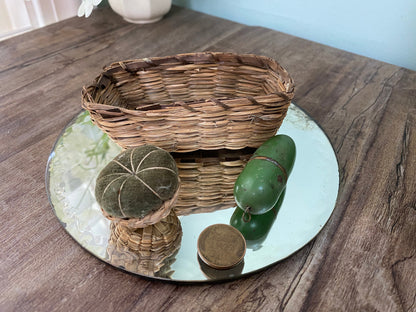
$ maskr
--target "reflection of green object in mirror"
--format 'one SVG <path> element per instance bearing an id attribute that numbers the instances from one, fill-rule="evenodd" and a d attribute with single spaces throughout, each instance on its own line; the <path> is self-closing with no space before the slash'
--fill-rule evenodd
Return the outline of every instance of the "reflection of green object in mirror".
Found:
<path id="1" fill-rule="evenodd" d="M 104 132 L 102 135 L 96 142 L 93 146 L 85 151 L 85 155 L 90 158 L 102 156 L 101 157 L 103 160 L 109 148 L 109 137 Z"/>
<path id="2" fill-rule="evenodd" d="M 234 197 L 238 206 L 243 209 L 249 209 L 251 214 L 264 214 L 275 206 L 278 200 L 280 195 L 286 186 L 288 178 L 292 170 L 296 155 L 296 149 L 295 144 L 291 137 L 281 134 L 273 137 L 264 142 L 256 151 L 236 180 L 234 190 Z"/>
<path id="3" fill-rule="evenodd" d="M 295 142 L 298 152 L 295 165 L 289 179 L 283 205 L 265 240 L 261 242 L 261 248 L 251 248 L 252 241 L 247 241 L 247 249 L 242 272 L 226 276 L 225 279 L 238 278 L 249 275 L 288 257 L 304 246 L 321 231 L 334 209 L 338 192 L 339 183 L 338 166 L 335 154 L 328 139 L 320 127 L 295 105 L 291 106 L 279 132 L 289 134 Z M 100 155 L 95 163 L 95 157 L 89 162 L 84 152 L 93 146 L 102 136 L 103 132 L 89 121 L 89 116 L 85 114 L 85 119 L 75 119 L 67 126 L 55 145 L 50 156 L 46 170 L 46 189 L 54 212 L 69 234 L 92 255 L 113 266 L 106 252 L 110 235 L 110 221 L 104 217 L 94 196 L 95 182 L 99 173 L 122 149 L 110 139 L 109 148 L 102 161 Z M 235 209 L 223 209 L 213 212 L 187 215 L 179 217 L 184 234 L 181 246 L 175 262 L 171 264 L 172 275 L 168 277 L 150 277 L 154 279 L 171 280 L 176 282 L 197 283 L 224 279 L 224 277 L 208 277 L 201 271 L 196 251 L 198 234 L 209 225 L 229 221 Z M 142 276 L 142 273 L 124 268 L 127 272 Z M 304 184 L 312 175 L 314 178 L 313 183 Z"/>
<path id="4" fill-rule="evenodd" d="M 96 200 L 104 211 L 112 217 L 123 218 L 142 218 L 151 213 L 158 210 L 164 203 L 172 198 L 176 192 L 179 186 L 178 170 L 174 159 L 167 151 L 151 145 L 143 145 L 133 149 L 129 149 L 121 153 L 110 162 L 100 173 L 97 179 L 95 190 Z"/>
<path id="5" fill-rule="evenodd" d="M 285 194 L 285 189 L 280 196 L 278 201 L 274 207 L 266 213 L 258 215 L 249 214 L 249 212 L 246 212 L 238 207 L 235 210 L 230 220 L 230 224 L 237 229 L 242 233 L 247 242 L 247 246 L 251 245 L 250 242 L 257 245 L 266 238 L 273 224 L 276 219 L 278 213 L 284 200 Z"/>
<path id="6" fill-rule="evenodd" d="M 94 158 L 98 163 L 98 160 L 103 160 L 110 147 L 109 143 L 110 139 L 106 133 L 102 132 L 102 133 L 99 139 L 95 141 L 93 145 L 89 148 L 85 150 L 85 156 L 90 159 Z M 88 124 L 92 126 L 92 123 L 90 118 L 89 117 L 89 113 L 90 112 L 86 111 L 79 115 L 77 119 L 76 123 L 81 124 Z"/>
<path id="7" fill-rule="evenodd" d="M 85 144 L 83 151 L 85 158 L 83 162 L 80 166 L 84 169 L 91 170 L 97 168 L 93 164 L 98 164 L 104 160 L 108 153 L 110 149 L 110 139 L 106 133 L 100 131 L 95 134 L 96 137 L 88 143 L 90 144 Z M 93 125 L 91 121 L 90 116 L 88 111 L 84 111 L 78 115 L 74 123 L 69 127 L 67 129 L 64 136 L 68 137 L 74 132 L 72 131 L 78 132 L 80 127 L 81 127 L 92 132 L 97 128 Z M 98 133 L 99 137 L 96 136 L 97 135 Z"/>
<path id="8" fill-rule="evenodd" d="M 264 236 L 256 240 L 247 240 L 246 242 L 247 248 L 252 250 L 255 251 L 256 251 L 263 247 L 263 243 L 266 239 L 268 235 L 264 235 Z"/>

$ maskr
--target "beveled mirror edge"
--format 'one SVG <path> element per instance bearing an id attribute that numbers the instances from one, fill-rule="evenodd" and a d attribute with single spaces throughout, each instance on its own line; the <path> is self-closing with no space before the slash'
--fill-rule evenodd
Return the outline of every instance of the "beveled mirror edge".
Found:
<path id="1" fill-rule="evenodd" d="M 294 254 L 298 252 L 316 238 L 329 221 L 338 204 L 340 183 L 339 174 L 339 167 L 338 156 L 335 151 L 332 143 L 325 131 L 307 112 L 295 104 L 290 103 L 310 118 L 319 128 L 326 138 L 334 154 L 338 169 L 338 179 L 337 194 L 334 206 L 329 216 L 315 236 L 311 237 L 309 241 L 306 244 L 285 257 L 277 261 L 255 270 L 241 274 L 241 275 L 226 278 L 199 280 L 180 280 L 155 276 L 149 276 L 127 270 L 125 268 L 117 266 L 96 255 L 76 240 L 76 238 L 68 231 L 66 223 L 59 218 L 51 199 L 50 186 L 50 174 L 49 176 L 50 163 L 54 156 L 56 147 L 66 130 L 73 125 L 80 116 L 87 111 L 81 109 L 67 124 L 60 132 L 55 141 L 52 148 L 47 161 L 45 173 L 45 179 L 46 191 L 48 198 L 48 200 L 56 217 L 67 233 L 85 250 L 103 262 L 124 272 L 150 280 L 157 280 L 167 282 L 184 284 L 207 283 L 218 283 L 225 282 L 241 278 L 247 277 L 265 270 L 290 257 Z M 197 259 L 197 254 L 194 255 Z"/>

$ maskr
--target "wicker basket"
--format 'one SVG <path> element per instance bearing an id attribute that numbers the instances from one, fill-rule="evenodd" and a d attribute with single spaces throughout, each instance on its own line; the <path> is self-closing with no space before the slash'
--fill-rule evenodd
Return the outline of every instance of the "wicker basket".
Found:
<path id="1" fill-rule="evenodd" d="M 146 143 L 160 147 L 170 152 L 186 152 L 198 150 L 233 149 L 241 149 L 245 147 L 258 147 L 279 129 L 295 91 L 291 77 L 276 61 L 263 56 L 213 52 L 196 53 L 182 54 L 174 56 L 149 58 L 119 62 L 106 67 L 91 85 L 83 88 L 82 97 L 83 107 L 89 111 L 93 122 L 124 148 L 135 147 Z"/>
<path id="2" fill-rule="evenodd" d="M 235 181 L 254 152 L 255 148 L 247 148 L 240 150 L 232 150 L 198 151 L 187 153 L 171 153 L 176 162 L 181 182 L 180 192 L 174 210 L 177 215 L 187 215 L 197 213 L 205 213 L 231 207 L 235 205 L 233 193 L 234 185 Z"/>
<path id="3" fill-rule="evenodd" d="M 172 258 L 176 254 L 180 247 L 182 235 L 182 231 L 180 222 L 173 210 L 170 214 L 157 223 L 143 228 L 134 229 L 116 222 L 110 223 L 110 237 L 107 252 L 110 262 L 114 265 L 125 268 L 130 271 L 149 276 L 161 276 L 162 273 L 166 275 L 169 270 L 169 266 L 173 260 Z"/>

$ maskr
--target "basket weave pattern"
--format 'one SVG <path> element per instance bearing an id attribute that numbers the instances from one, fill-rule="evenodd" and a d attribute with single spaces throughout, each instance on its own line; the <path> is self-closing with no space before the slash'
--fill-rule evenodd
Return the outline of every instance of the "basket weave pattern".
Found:
<path id="1" fill-rule="evenodd" d="M 169 259 L 179 250 L 182 236 L 182 230 L 180 222 L 175 213 L 172 210 L 169 215 L 152 225 L 142 228 L 133 228 L 123 225 L 118 222 L 112 222 L 110 225 L 111 234 L 107 251 L 112 264 L 123 267 L 131 271 L 150 276 L 153 276 L 169 263 Z"/>
<path id="2" fill-rule="evenodd" d="M 235 205 L 233 192 L 235 181 L 254 152 L 255 148 L 244 148 L 246 149 L 236 150 L 199 151 L 188 153 L 172 153 L 177 165 L 180 178 L 181 178 L 181 186 L 178 198 L 174 210 L 177 215 L 187 215 L 195 213 L 204 213 L 218 210 L 228 208 Z"/>
<path id="3" fill-rule="evenodd" d="M 170 152 L 187 152 L 201 149 L 208 150 L 223 149 L 240 149 L 246 147 L 259 147 L 263 142 L 276 133 L 284 118 L 294 93 L 294 85 L 288 73 L 276 61 L 263 56 L 213 52 L 200 52 L 166 57 L 148 58 L 115 63 L 105 68 L 92 85 L 84 87 L 82 94 L 83 107 L 89 111 L 93 122 L 105 132 L 117 143 L 125 149 L 145 144 L 151 144 L 162 148 Z"/>

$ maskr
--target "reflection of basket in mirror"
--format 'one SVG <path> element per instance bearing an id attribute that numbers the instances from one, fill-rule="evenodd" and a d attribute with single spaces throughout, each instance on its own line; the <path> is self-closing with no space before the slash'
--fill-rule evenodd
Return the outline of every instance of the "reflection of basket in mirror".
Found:
<path id="1" fill-rule="evenodd" d="M 115 222 L 111 223 L 110 228 L 111 232 L 107 251 L 109 262 L 115 266 L 120 267 L 132 272 L 147 276 L 154 276 L 168 278 L 173 273 L 170 269 L 170 265 L 175 261 L 174 257 L 180 248 L 182 233 L 180 222 L 173 210 L 168 216 L 156 223 L 142 228 L 130 228 Z"/>
<path id="2" fill-rule="evenodd" d="M 175 160 L 181 181 L 181 185 L 177 202 L 174 208 L 177 215 L 187 215 L 195 213 L 203 213 L 231 207 L 235 205 L 233 194 L 234 183 L 255 150 L 254 148 L 246 148 L 239 150 L 229 150 L 223 149 L 219 150 L 205 151 L 200 150 L 188 153 L 171 153 Z"/>

